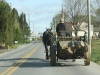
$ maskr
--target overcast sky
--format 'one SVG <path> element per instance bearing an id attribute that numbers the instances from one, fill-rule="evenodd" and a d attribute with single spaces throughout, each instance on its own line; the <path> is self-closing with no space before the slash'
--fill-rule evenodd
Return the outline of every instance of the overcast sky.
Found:
<path id="1" fill-rule="evenodd" d="M 43 32 L 45 29 L 50 27 L 50 22 L 51 22 L 53 17 L 58 13 L 61 11 L 62 5 L 62 0 L 6 0 L 9 4 L 10 2 L 10 4 L 12 8 L 16 8 L 19 14 L 23 12 L 26 14 L 27 18 L 27 23 L 28 21 L 28 13 L 30 16 L 30 22 L 31 20 L 30 25 L 32 32 L 33 30 L 33 21 L 34 23 L 34 31 L 41 32 Z"/>

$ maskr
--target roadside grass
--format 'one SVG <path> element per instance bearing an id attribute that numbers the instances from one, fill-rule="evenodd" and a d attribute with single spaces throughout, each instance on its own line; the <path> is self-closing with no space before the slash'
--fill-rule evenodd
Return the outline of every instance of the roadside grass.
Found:
<path id="1" fill-rule="evenodd" d="M 98 64 L 100 64 L 100 39 L 98 40 L 92 40 L 91 43 L 91 51 L 92 49 L 91 54 L 91 61 L 96 62 Z"/>
<path id="2" fill-rule="evenodd" d="M 10 51 L 14 49 L 19 48 L 17 47 L 22 45 L 24 44 L 22 43 L 17 43 L 19 44 L 7 45 L 7 48 L 5 49 L 0 49 L 0 54 Z M 23 43 L 26 44 L 33 42 L 31 41 L 26 41 L 26 43 Z"/>
<path id="3" fill-rule="evenodd" d="M 7 51 L 0 51 L 0 55 L 1 54 L 5 52 Z"/>
<path id="4" fill-rule="evenodd" d="M 0 54 L 10 51 L 13 49 L 15 49 L 19 46 L 24 44 L 14 44 L 12 45 L 7 45 L 7 48 L 5 49 L 0 49 Z"/>

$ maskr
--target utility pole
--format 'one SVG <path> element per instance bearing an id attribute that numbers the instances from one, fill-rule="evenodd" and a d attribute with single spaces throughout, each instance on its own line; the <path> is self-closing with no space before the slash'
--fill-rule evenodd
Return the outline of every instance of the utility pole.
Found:
<path id="1" fill-rule="evenodd" d="M 54 23 L 53 30 L 54 34 L 56 31 L 56 22 L 54 17 L 53 19 Z"/>
<path id="2" fill-rule="evenodd" d="M 30 28 L 30 15 L 28 14 L 29 26 Z"/>
<path id="3" fill-rule="evenodd" d="M 34 21 L 33 24 L 33 37 L 35 41 L 35 37 L 34 28 Z"/>
<path id="4" fill-rule="evenodd" d="M 30 28 L 30 15 L 28 14 L 29 26 L 29 30 Z M 30 39 L 30 34 L 29 36 L 29 41 Z"/>
<path id="5" fill-rule="evenodd" d="M 24 42 L 24 13 L 22 11 L 22 15 L 23 25 L 23 44 Z"/>
<path id="6" fill-rule="evenodd" d="M 62 5 L 62 11 L 61 9 L 62 16 L 63 21 L 64 19 L 64 12 L 63 7 Z"/>
<path id="7" fill-rule="evenodd" d="M 91 51 L 91 38 L 90 34 L 91 24 L 91 20 L 90 7 L 90 0 L 87 0 L 87 5 L 88 17 L 88 42 L 90 49 L 90 53 Z"/>

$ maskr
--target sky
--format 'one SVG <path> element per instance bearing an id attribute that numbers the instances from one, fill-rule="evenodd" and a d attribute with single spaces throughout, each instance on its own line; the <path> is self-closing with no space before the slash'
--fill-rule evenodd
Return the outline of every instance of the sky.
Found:
<path id="1" fill-rule="evenodd" d="M 29 23 L 28 19 L 28 15 L 29 15 L 30 25 L 31 32 L 34 32 L 32 31 L 39 33 L 39 32 L 43 32 L 47 29 L 45 28 L 50 28 L 50 22 L 51 22 L 53 17 L 58 13 L 60 13 L 60 12 L 62 8 L 62 0 L 6 0 L 11 6 L 12 8 L 16 8 L 19 14 L 21 14 L 23 11 L 26 15 L 26 18 L 28 23 Z"/>

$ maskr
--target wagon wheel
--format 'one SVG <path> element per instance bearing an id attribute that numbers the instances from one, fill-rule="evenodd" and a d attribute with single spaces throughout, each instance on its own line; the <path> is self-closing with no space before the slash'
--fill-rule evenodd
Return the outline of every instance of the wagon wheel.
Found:
<path id="1" fill-rule="evenodd" d="M 89 45 L 88 47 L 86 44 L 85 49 L 88 51 L 84 52 L 84 65 L 88 65 L 86 66 L 90 65 L 90 54 L 91 56 L 90 51 Z"/>
<path id="2" fill-rule="evenodd" d="M 53 45 L 51 47 L 51 66 L 55 66 L 56 64 L 56 47 L 57 46 Z"/>

